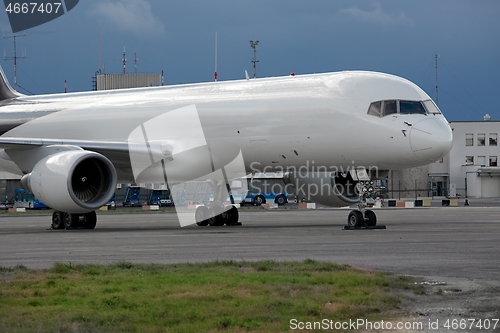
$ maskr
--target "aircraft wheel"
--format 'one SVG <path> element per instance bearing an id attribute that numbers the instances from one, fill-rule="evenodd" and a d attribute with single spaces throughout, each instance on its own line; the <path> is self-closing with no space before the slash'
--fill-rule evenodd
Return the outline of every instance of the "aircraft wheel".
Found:
<path id="1" fill-rule="evenodd" d="M 84 214 L 84 225 L 85 229 L 95 229 L 97 222 L 97 217 L 95 211 L 92 212 Z"/>
<path id="2" fill-rule="evenodd" d="M 352 227 L 364 226 L 364 220 L 363 216 L 361 212 L 356 210 L 354 210 L 350 212 L 348 216 L 348 225 Z"/>
<path id="3" fill-rule="evenodd" d="M 228 216 L 228 220 L 226 223 L 227 226 L 235 225 L 238 223 L 239 217 L 239 213 L 237 208 L 233 206 L 232 207 L 232 208 L 227 211 Z"/>
<path id="4" fill-rule="evenodd" d="M 52 217 L 52 228 L 55 229 L 63 229 L 65 228 L 64 221 L 64 213 L 59 211 L 54 211 Z"/>
<path id="5" fill-rule="evenodd" d="M 365 212 L 365 216 L 367 220 L 366 219 L 366 224 L 369 226 L 376 226 L 377 220 L 376 215 L 373 211 L 369 210 L 366 210 Z"/>
<path id="6" fill-rule="evenodd" d="M 222 208 L 218 205 L 214 205 L 208 209 L 209 215 L 208 221 L 210 226 L 223 226 L 225 222 L 225 216 L 223 216 Z"/>
<path id="7" fill-rule="evenodd" d="M 209 210 L 207 207 L 203 206 L 199 206 L 196 210 L 195 212 L 195 216 L 196 224 L 199 226 L 207 226 L 209 223 Z"/>
<path id="8" fill-rule="evenodd" d="M 71 229 L 77 227 L 78 227 L 79 221 L 79 215 L 77 214 L 64 213 L 64 220 L 63 218 L 65 228 L 67 229 Z"/>

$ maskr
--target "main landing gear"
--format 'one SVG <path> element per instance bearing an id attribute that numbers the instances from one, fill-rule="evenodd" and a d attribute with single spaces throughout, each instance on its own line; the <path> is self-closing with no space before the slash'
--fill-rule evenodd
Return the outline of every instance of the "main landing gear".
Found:
<path id="1" fill-rule="evenodd" d="M 230 226 L 240 226 L 242 225 L 239 221 L 239 213 L 237 208 L 232 204 L 225 204 L 224 202 L 229 195 L 231 201 L 234 203 L 227 180 L 221 181 L 213 180 L 209 183 L 212 189 L 214 196 L 214 200 L 210 205 L 197 207 L 195 214 L 195 219 L 198 226 L 221 226 L 225 225 Z"/>
<path id="2" fill-rule="evenodd" d="M 208 207 L 206 206 L 200 206 L 196 208 L 195 216 L 196 222 L 198 226 L 221 226 L 225 225 L 230 226 L 241 226 L 242 224 L 238 222 L 239 216 L 238 209 L 234 206 L 231 205 L 231 208 L 225 207 L 221 204 L 216 203 Z"/>
<path id="3" fill-rule="evenodd" d="M 81 214 L 72 214 L 59 211 L 54 211 L 52 217 L 52 223 L 51 225 L 52 229 L 72 229 L 79 228 L 90 229 L 94 229 L 97 223 L 97 217 L 95 211 L 89 213 Z"/>
<path id="4" fill-rule="evenodd" d="M 364 209 L 364 213 L 360 210 L 354 210 L 349 213 L 348 220 L 348 226 L 351 227 L 374 226 L 376 226 L 377 220 L 376 215 L 373 211 Z"/>
<path id="5" fill-rule="evenodd" d="M 358 184 L 359 197 L 360 197 L 359 203 L 357 204 L 358 208 L 357 210 L 353 210 L 349 213 L 348 218 L 348 227 L 376 227 L 377 221 L 376 214 L 371 210 L 365 209 L 369 206 L 373 206 L 375 201 L 372 197 L 374 191 L 373 188 L 373 182 L 369 181 L 360 181 Z"/>

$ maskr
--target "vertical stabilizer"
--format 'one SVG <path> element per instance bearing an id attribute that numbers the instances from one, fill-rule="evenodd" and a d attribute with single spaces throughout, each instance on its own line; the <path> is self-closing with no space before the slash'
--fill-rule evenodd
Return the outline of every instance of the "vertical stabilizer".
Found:
<path id="1" fill-rule="evenodd" d="M 3 70 L 1 66 L 0 67 L 0 101 L 8 99 L 11 99 L 22 96 L 22 95 L 16 92 L 10 85 Z"/>

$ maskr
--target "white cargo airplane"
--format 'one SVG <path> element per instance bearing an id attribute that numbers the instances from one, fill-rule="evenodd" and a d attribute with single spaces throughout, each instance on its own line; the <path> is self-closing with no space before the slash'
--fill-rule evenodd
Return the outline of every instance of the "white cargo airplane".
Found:
<path id="1" fill-rule="evenodd" d="M 234 150 L 242 153 L 246 173 L 282 171 L 286 182 L 300 188 L 311 201 L 332 206 L 359 205 L 349 214 L 348 223 L 353 226 L 376 225 L 376 215 L 368 207 L 371 202 L 373 178 L 386 178 L 386 170 L 406 168 L 424 165 L 442 158 L 452 147 L 452 131 L 446 119 L 428 95 L 412 82 L 394 75 L 363 71 L 352 71 L 283 77 L 190 84 L 160 87 L 31 96 L 22 95 L 12 90 L 1 70 L 0 96 L 0 168 L 23 175 L 22 186 L 34 193 L 37 198 L 54 209 L 52 224 L 54 228 L 69 228 L 79 223 L 90 229 L 96 228 L 95 210 L 108 202 L 115 191 L 116 183 L 136 183 L 131 160 L 130 133 L 148 121 L 171 111 L 193 106 L 197 111 L 206 141 L 212 152 L 218 147 L 219 155 L 210 157 L 213 171 L 234 158 Z M 172 173 L 164 176 L 170 184 L 200 177 L 207 173 L 194 168 L 200 161 L 195 149 L 175 155 L 177 149 L 189 143 L 178 135 L 179 131 L 167 122 L 163 124 L 161 165 L 177 164 Z M 216 202 L 211 208 L 197 211 L 198 225 L 232 225 L 238 221 L 238 211 L 233 207 L 230 214 L 217 215 Z M 145 134 L 147 150 L 153 144 Z"/>

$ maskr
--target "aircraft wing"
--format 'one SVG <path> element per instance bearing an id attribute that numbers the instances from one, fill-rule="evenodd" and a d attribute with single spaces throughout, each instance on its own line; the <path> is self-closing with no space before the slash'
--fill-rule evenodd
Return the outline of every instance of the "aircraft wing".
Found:
<path id="1" fill-rule="evenodd" d="M 11 137 L 0 137 L 0 150 L 5 149 L 0 154 L 0 158 L 16 162 L 18 168 L 25 173 L 31 170 L 38 159 L 53 153 L 52 146 L 69 150 L 81 149 L 98 153 L 103 155 L 112 162 L 119 178 L 123 180 L 133 181 L 130 161 L 129 146 L 127 142 L 98 141 L 47 139 Z M 33 156 L 33 158 L 25 158 L 28 156 Z M 22 158 L 15 158 L 19 156 Z"/>
<path id="2" fill-rule="evenodd" d="M 24 150 L 42 146 L 60 145 L 77 146 L 86 150 L 99 151 L 103 150 L 108 151 L 122 152 L 128 154 L 129 146 L 127 142 L 97 141 L 73 140 L 47 139 L 9 137 L 0 137 L 0 148 L 9 149 Z"/>

